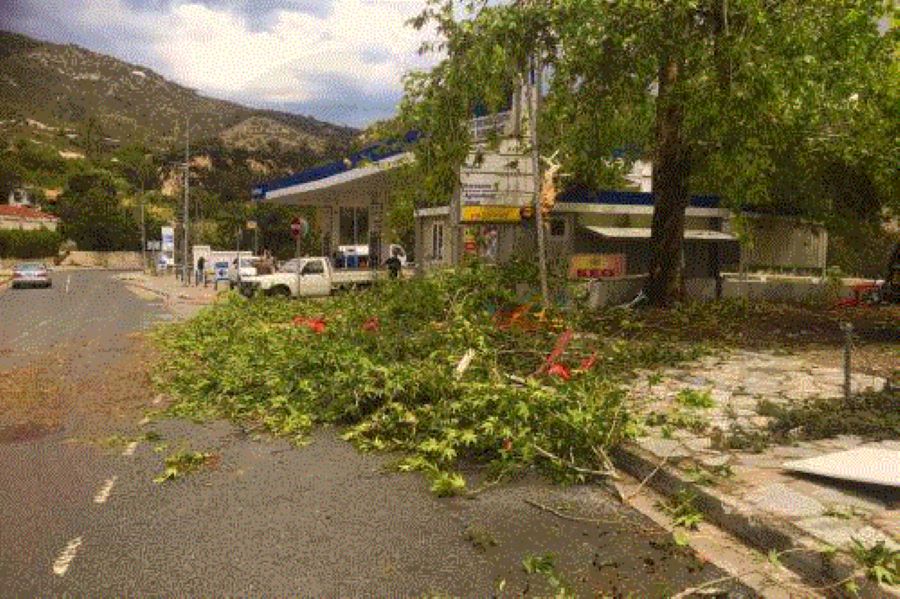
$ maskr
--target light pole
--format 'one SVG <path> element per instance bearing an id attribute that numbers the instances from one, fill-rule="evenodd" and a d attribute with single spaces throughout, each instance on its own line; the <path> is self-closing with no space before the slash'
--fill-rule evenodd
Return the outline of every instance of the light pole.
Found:
<path id="1" fill-rule="evenodd" d="M 142 265 L 145 272 L 147 267 L 146 250 L 147 243 L 146 242 L 145 213 L 144 199 L 145 187 L 143 177 L 141 179 L 140 206 L 141 238 L 141 243 Z"/>
<path id="2" fill-rule="evenodd" d="M 183 219 L 184 230 L 183 241 L 184 245 L 183 256 L 183 282 L 186 287 L 190 285 L 190 276 L 192 264 L 189 262 L 190 258 L 189 233 L 190 220 L 189 211 L 189 187 L 190 165 L 190 117 L 188 114 L 186 125 L 186 135 L 184 173 L 184 196 Z"/>

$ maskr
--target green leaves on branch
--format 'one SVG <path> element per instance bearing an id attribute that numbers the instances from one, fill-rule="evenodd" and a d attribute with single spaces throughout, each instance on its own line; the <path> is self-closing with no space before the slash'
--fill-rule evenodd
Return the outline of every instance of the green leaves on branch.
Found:
<path id="1" fill-rule="evenodd" d="M 315 422 L 348 425 L 345 436 L 364 451 L 400 450 L 408 455 L 399 468 L 424 472 L 438 495 L 460 493 L 466 481 L 454 471 L 461 460 L 489 462 L 501 473 L 533 463 L 566 480 L 584 480 L 595 468 L 606 447 L 617 443 L 631 426 L 620 386 L 630 370 L 656 360 L 642 349 L 616 345 L 606 348 L 610 358 L 588 372 L 575 373 L 570 381 L 549 377 L 533 378 L 565 325 L 565 314 L 548 320 L 544 327 L 532 332 L 497 328 L 493 314 L 514 304 L 505 272 L 497 269 L 473 268 L 400 282 L 385 283 L 365 292 L 338 296 L 322 301 L 299 302 L 262 298 L 248 302 L 234 295 L 200 313 L 194 320 L 165 327 L 155 337 L 164 354 L 155 377 L 175 400 L 171 413 L 192 418 L 226 417 L 302 441 Z M 592 336 L 575 336 L 565 357 L 573 363 L 603 349 Z M 291 323 L 297 318 L 323 317 L 327 325 L 322 335 Z M 460 360 L 470 349 L 476 352 L 462 378 L 453 374 Z M 566 460 L 549 460 L 535 451 L 536 446 Z M 379 330 L 364 329 L 363 324 L 377 318 Z"/>

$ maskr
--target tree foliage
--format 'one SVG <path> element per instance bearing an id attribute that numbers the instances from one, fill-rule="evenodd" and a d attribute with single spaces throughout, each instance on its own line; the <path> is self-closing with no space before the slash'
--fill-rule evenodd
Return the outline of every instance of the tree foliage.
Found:
<path id="1" fill-rule="evenodd" d="M 60 197 L 56 209 L 59 216 L 63 219 L 62 232 L 66 237 L 75 241 L 79 249 L 99 251 L 136 250 L 140 248 L 140 230 L 132 212 L 120 204 L 119 195 L 125 188 L 125 183 L 104 170 L 94 170 L 71 176 L 63 193 Z"/>
<path id="2" fill-rule="evenodd" d="M 0 230 L 0 256 L 8 258 L 30 259 L 55 257 L 63 240 L 58 232 L 45 229 L 35 230 Z"/>
<path id="3" fill-rule="evenodd" d="M 835 180 L 824 165 L 839 164 L 857 172 L 878 192 L 864 199 L 867 214 L 897 206 L 898 73 L 894 55 L 896 29 L 880 35 L 877 24 L 887 9 L 883 0 L 784 0 L 669 0 L 665 2 L 586 0 L 531 1 L 497 5 L 484 1 L 431 0 L 413 26 L 434 25 L 441 41 L 423 49 L 441 51 L 445 56 L 432 71 L 408 76 L 400 121 L 428 133 L 416 151 L 426 197 L 447 197 L 455 184 L 456 172 L 470 145 L 466 122 L 478 103 L 499 108 L 530 53 L 539 53 L 550 77 L 539 127 L 544 147 L 559 151 L 564 169 L 575 174 L 574 182 L 594 185 L 604 180 L 614 149 L 629 148 L 628 158 L 642 156 L 653 159 L 657 205 L 653 229 L 654 256 L 649 289 L 657 303 L 667 303 L 679 293 L 684 214 L 691 192 L 720 193 L 733 207 L 786 206 L 798 212 L 824 218 L 841 211 L 843 199 L 821 191 Z"/>

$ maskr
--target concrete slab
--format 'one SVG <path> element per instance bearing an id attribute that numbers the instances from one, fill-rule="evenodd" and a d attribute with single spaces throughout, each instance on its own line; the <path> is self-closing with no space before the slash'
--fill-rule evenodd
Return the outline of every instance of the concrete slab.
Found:
<path id="1" fill-rule="evenodd" d="M 825 506 L 815 499 L 792 489 L 785 484 L 777 483 L 758 488 L 752 491 L 746 496 L 746 500 L 762 510 L 791 518 L 808 518 L 822 515 L 825 510 Z"/>
<path id="2" fill-rule="evenodd" d="M 791 471 L 863 483 L 900 488 L 900 451 L 891 450 L 878 447 L 866 446 L 807 459 L 791 461 L 784 464 L 784 468 Z"/>
<path id="3" fill-rule="evenodd" d="M 683 447 L 679 442 L 673 439 L 651 438 L 638 439 L 637 443 L 644 449 L 661 458 L 668 457 L 687 457 L 691 453 Z"/>
<path id="4" fill-rule="evenodd" d="M 841 520 L 831 517 L 817 517 L 799 520 L 797 524 L 801 529 L 834 547 L 845 549 L 852 545 L 854 539 L 860 542 L 868 548 L 880 542 L 885 542 L 886 546 L 893 549 L 900 547 L 889 537 L 881 531 L 869 526 L 860 526 L 857 522 Z"/>

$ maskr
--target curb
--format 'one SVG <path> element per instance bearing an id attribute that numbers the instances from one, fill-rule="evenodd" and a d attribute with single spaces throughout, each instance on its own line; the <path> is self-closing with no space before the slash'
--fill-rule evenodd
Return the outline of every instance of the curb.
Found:
<path id="1" fill-rule="evenodd" d="M 153 288 L 140 283 L 133 280 L 125 279 L 121 279 L 124 284 L 136 287 L 155 294 L 160 296 L 167 300 L 170 300 L 172 296 L 168 292 Z"/>
<path id="2" fill-rule="evenodd" d="M 667 497 L 673 497 L 686 490 L 695 496 L 694 504 L 707 520 L 752 547 L 765 553 L 791 551 L 779 557 L 779 562 L 798 575 L 806 583 L 816 587 L 833 585 L 852 577 L 858 565 L 848 556 L 839 553 L 830 555 L 820 552 L 824 545 L 788 522 L 752 511 L 723 496 L 714 489 L 702 486 L 688 480 L 675 469 L 667 465 L 660 466 L 658 458 L 632 443 L 626 443 L 612 451 L 611 457 L 615 465 L 622 470 Z M 860 596 L 892 598 L 898 596 L 863 576 L 853 578 L 859 587 Z M 846 596 L 845 590 L 837 586 L 828 595 Z"/>
<path id="3" fill-rule="evenodd" d="M 194 305 L 209 305 L 211 302 L 200 301 L 190 298 L 183 298 L 179 295 L 175 295 L 169 292 L 150 287 L 136 281 L 128 279 L 121 279 L 123 283 L 142 289 L 160 296 L 168 301 L 177 300 L 181 300 L 182 303 L 186 303 Z"/>

